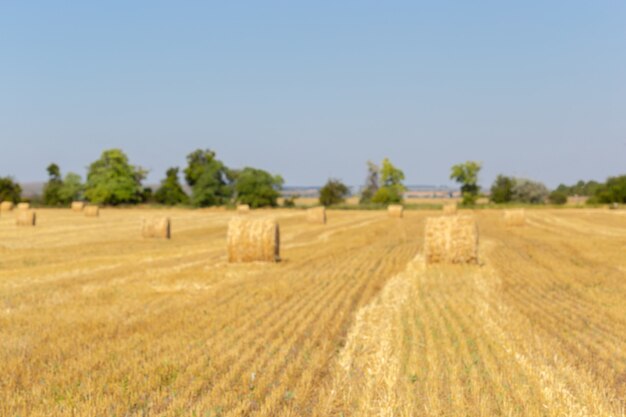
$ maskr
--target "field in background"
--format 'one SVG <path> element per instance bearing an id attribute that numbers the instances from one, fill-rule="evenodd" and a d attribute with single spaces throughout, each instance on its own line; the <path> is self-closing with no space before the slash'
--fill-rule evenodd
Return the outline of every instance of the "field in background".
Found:
<path id="1" fill-rule="evenodd" d="M 11 212 L 0 215 L 0 415 L 42 416 L 47 415 L 343 416 L 482 415 L 550 416 L 571 415 L 625 415 L 626 378 L 626 214 L 604 210 L 542 210 L 528 213 L 527 227 L 506 229 L 499 211 L 476 211 L 481 235 L 481 266 L 424 266 L 420 260 L 424 217 L 440 212 L 409 211 L 403 219 L 390 219 L 381 211 L 330 211 L 327 226 L 306 224 L 303 211 L 278 210 L 253 212 L 250 216 L 276 215 L 281 225 L 283 263 L 228 265 L 225 253 L 226 224 L 235 212 L 203 210 L 101 210 L 101 218 L 89 219 L 68 210 L 40 210 L 36 228 L 16 228 Z M 145 240 L 140 237 L 141 217 L 170 215 L 173 235 L 172 241 Z"/>

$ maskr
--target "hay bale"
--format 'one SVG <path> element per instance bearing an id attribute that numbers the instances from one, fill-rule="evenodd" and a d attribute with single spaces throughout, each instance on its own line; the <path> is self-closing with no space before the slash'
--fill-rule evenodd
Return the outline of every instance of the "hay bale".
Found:
<path id="1" fill-rule="evenodd" d="M 157 218 L 149 219 L 144 218 L 142 221 L 142 236 L 145 238 L 157 238 L 170 239 L 171 235 L 171 223 L 169 217 L 165 217 L 161 218 Z"/>
<path id="2" fill-rule="evenodd" d="M 389 205 L 387 210 L 388 212 L 389 217 L 400 218 L 404 217 L 403 216 L 404 207 L 401 205 Z"/>
<path id="3" fill-rule="evenodd" d="M 255 261 L 276 262 L 280 261 L 279 252 L 280 240 L 278 223 L 273 219 L 255 219 L 235 217 L 228 223 L 227 242 L 228 261 L 232 263 L 235 262 L 251 262 Z"/>
<path id="4" fill-rule="evenodd" d="M 457 212 L 457 204 L 455 203 L 451 203 L 449 204 L 444 204 L 443 207 L 443 213 L 446 214 L 456 214 Z"/>
<path id="5" fill-rule="evenodd" d="M 91 205 L 84 207 L 84 212 L 86 217 L 99 217 L 99 208 L 98 206 L 94 206 Z"/>
<path id="6" fill-rule="evenodd" d="M 31 210 L 18 210 L 16 213 L 16 224 L 19 226 L 36 226 L 36 215 L 35 211 Z"/>
<path id="7" fill-rule="evenodd" d="M 244 214 L 249 212 L 250 210 L 250 206 L 247 204 L 239 204 L 241 205 L 237 205 L 236 211 L 241 214 Z"/>
<path id="8" fill-rule="evenodd" d="M 316 207 L 308 209 L 306 213 L 308 222 L 313 223 L 326 224 L 327 219 L 326 212 L 326 208 L 322 206 L 323 207 Z"/>
<path id="9" fill-rule="evenodd" d="M 3 212 L 8 212 L 13 210 L 14 206 L 13 202 L 9 201 L 2 201 L 4 202 L 0 203 L 0 211 Z"/>
<path id="10" fill-rule="evenodd" d="M 424 255 L 427 263 L 437 263 L 470 264 L 478 262 L 478 231 L 476 222 L 474 218 L 470 216 L 442 216 L 427 218 L 426 220 L 424 244 Z"/>
<path id="11" fill-rule="evenodd" d="M 30 208 L 30 203 L 26 202 L 22 202 L 18 204 L 17 207 L 18 210 L 29 210 Z"/>
<path id="12" fill-rule="evenodd" d="M 524 226 L 526 221 L 525 214 L 525 209 L 517 209 L 513 210 L 504 210 L 504 217 L 505 225 L 511 227 L 515 227 Z"/>
<path id="13" fill-rule="evenodd" d="M 75 201 L 71 203 L 71 210 L 75 212 L 82 212 L 85 207 L 85 203 L 80 201 Z"/>

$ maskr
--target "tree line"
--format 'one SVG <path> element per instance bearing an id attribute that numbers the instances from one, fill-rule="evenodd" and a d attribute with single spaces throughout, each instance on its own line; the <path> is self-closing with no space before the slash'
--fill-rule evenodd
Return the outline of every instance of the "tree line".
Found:
<path id="1" fill-rule="evenodd" d="M 219 206 L 233 204 L 247 204 L 254 208 L 277 206 L 284 182 L 282 177 L 257 168 L 247 167 L 240 169 L 230 168 L 218 159 L 215 151 L 198 149 L 187 155 L 187 166 L 181 171 L 190 193 L 185 191 L 180 179 L 180 167 L 172 167 L 166 170 L 165 176 L 156 190 L 142 186 L 148 172 L 144 169 L 131 164 L 126 154 L 120 149 L 104 150 L 98 159 L 89 165 L 85 182 L 78 174 L 70 172 L 63 176 L 60 167 L 54 162 L 47 167 L 48 179 L 43 188 L 41 203 L 46 206 L 67 206 L 73 201 L 85 200 L 100 205 L 127 205 L 145 203 L 155 203 L 165 205 L 188 205 L 196 207 Z M 608 178 L 605 183 L 580 181 L 572 186 L 560 185 L 552 192 L 541 182 L 498 174 L 488 193 L 490 201 L 497 204 L 515 203 L 534 204 L 564 204 L 571 195 L 587 196 L 590 203 L 626 203 L 626 175 Z M 359 204 L 365 206 L 381 206 L 402 203 L 407 189 L 404 184 L 405 174 L 386 157 L 379 165 L 371 161 L 367 162 L 365 182 L 359 193 Z M 478 183 L 481 164 L 473 160 L 451 166 L 450 178 L 460 185 L 463 205 L 474 205 L 482 194 Z M 350 188 L 339 179 L 332 178 L 319 190 L 319 204 L 326 206 L 342 204 L 351 193 Z M 22 188 L 11 177 L 2 177 L 0 181 L 0 201 L 21 202 Z M 284 206 L 294 206 L 296 196 L 283 199 Z"/>

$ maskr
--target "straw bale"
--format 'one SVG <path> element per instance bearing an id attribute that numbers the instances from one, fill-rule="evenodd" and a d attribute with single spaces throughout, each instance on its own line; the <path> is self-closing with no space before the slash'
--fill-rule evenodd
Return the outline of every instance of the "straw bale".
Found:
<path id="1" fill-rule="evenodd" d="M 326 224 L 327 218 L 326 211 L 326 207 L 320 206 L 322 207 L 316 207 L 308 209 L 306 213 L 307 215 L 307 221 L 311 223 L 315 223 Z"/>
<path id="2" fill-rule="evenodd" d="M 12 211 L 14 207 L 14 206 L 13 202 L 9 201 L 2 201 L 4 202 L 0 203 L 0 210 L 1 212 L 5 212 Z"/>
<path id="3" fill-rule="evenodd" d="M 478 231 L 476 222 L 474 218 L 470 216 L 440 216 L 426 219 L 424 246 L 424 254 L 427 263 L 444 263 L 461 264 L 478 263 Z"/>
<path id="4" fill-rule="evenodd" d="M 18 204 L 17 207 L 18 210 L 29 210 L 30 208 L 30 203 L 26 202 L 22 202 Z"/>
<path id="5" fill-rule="evenodd" d="M 85 207 L 85 203 L 81 201 L 75 201 L 71 203 L 71 210 L 75 212 L 82 212 Z"/>
<path id="6" fill-rule="evenodd" d="M 235 217 L 228 223 L 227 243 L 228 261 L 232 263 L 235 262 L 252 262 L 257 261 L 272 262 L 276 262 L 280 260 L 279 253 L 280 240 L 279 233 L 279 226 L 275 219 L 262 218 L 260 219 L 255 219 Z"/>
<path id="7" fill-rule="evenodd" d="M 84 207 L 84 212 L 86 217 L 99 217 L 99 207 L 94 205 L 89 205 Z"/>
<path id="8" fill-rule="evenodd" d="M 170 239 L 171 235 L 171 223 L 169 217 L 164 217 L 160 218 L 153 218 L 149 219 L 145 218 L 142 221 L 142 236 L 145 238 L 157 238 Z"/>
<path id="9" fill-rule="evenodd" d="M 239 204 L 238 206 L 237 204 L 237 209 L 236 209 L 238 213 L 242 213 L 244 214 L 249 212 L 250 210 L 250 206 L 247 204 Z"/>
<path id="10" fill-rule="evenodd" d="M 511 227 L 515 227 L 524 226 L 526 221 L 525 214 L 525 209 L 516 209 L 514 210 L 508 210 L 504 211 L 504 217 L 505 225 Z"/>
<path id="11" fill-rule="evenodd" d="M 404 208 L 402 205 L 389 205 L 388 208 L 388 213 L 389 217 L 400 218 L 404 217 L 403 216 Z"/>
<path id="12" fill-rule="evenodd" d="M 456 214 L 457 212 L 457 204 L 453 203 L 449 204 L 444 204 L 443 209 L 444 214 Z"/>
<path id="13" fill-rule="evenodd" d="M 35 226 L 36 222 L 36 215 L 35 211 L 31 210 L 18 210 L 16 213 L 16 224 L 19 226 Z"/>

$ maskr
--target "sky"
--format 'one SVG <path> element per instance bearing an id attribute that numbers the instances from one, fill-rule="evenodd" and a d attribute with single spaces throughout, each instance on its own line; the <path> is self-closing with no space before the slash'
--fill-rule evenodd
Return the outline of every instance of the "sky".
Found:
<path id="1" fill-rule="evenodd" d="M 212 149 L 229 167 L 255 166 L 283 176 L 288 186 L 321 185 L 331 176 L 352 185 L 364 183 L 367 159 L 380 162 L 385 156 L 404 171 L 407 184 L 450 185 L 450 165 L 468 160 L 482 161 L 481 184 L 487 188 L 499 173 L 541 180 L 550 186 L 626 173 L 626 3 L 622 1 L 537 0 L 513 1 L 271 1 L 8 1 L 0 1 L 0 176 L 10 175 L 22 182 L 46 180 L 46 165 L 55 161 L 63 170 L 86 174 L 86 167 L 108 148 L 122 148 L 133 163 L 150 170 L 148 182 L 157 183 L 170 166 L 185 166 L 185 156 L 197 148 Z"/>

